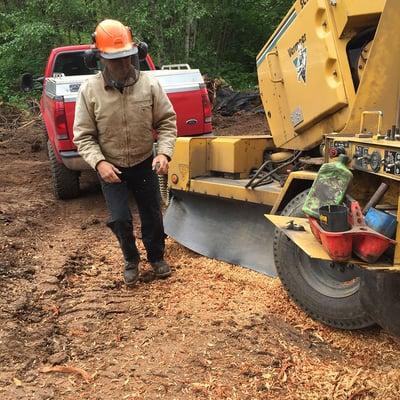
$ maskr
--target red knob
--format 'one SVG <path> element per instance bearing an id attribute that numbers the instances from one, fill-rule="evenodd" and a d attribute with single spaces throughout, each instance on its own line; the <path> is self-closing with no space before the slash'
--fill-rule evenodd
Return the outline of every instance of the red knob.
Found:
<path id="1" fill-rule="evenodd" d="M 333 147 L 329 149 L 329 154 L 330 158 L 334 158 L 338 156 L 339 154 L 338 150 L 336 149 L 338 148 Z"/>

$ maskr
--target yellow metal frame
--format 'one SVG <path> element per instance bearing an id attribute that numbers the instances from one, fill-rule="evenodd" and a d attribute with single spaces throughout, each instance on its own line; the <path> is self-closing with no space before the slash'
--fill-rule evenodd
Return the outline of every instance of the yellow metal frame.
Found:
<path id="1" fill-rule="evenodd" d="M 379 137 L 382 133 L 383 116 L 383 112 L 381 111 L 365 111 L 361 113 L 360 131 L 359 129 L 360 134 L 364 133 L 368 133 L 377 132 L 376 138 L 380 138 Z M 365 126 L 365 117 L 367 116 L 376 116 L 378 119 L 376 129 L 372 129 L 370 132 Z"/>
<path id="2" fill-rule="evenodd" d="M 262 164 L 265 150 L 269 148 L 274 148 L 271 136 L 226 136 L 216 137 L 208 142 L 207 156 L 208 160 L 208 170 L 216 172 L 235 175 L 238 178 L 247 178 L 251 169 L 256 169 Z"/>
<path id="3" fill-rule="evenodd" d="M 266 215 L 264 216 L 278 228 L 282 230 L 293 242 L 309 256 L 312 258 L 319 259 L 327 261 L 333 261 L 328 254 L 319 242 L 317 242 L 311 231 L 308 221 L 306 218 L 289 217 L 285 216 L 273 215 Z M 298 225 L 303 227 L 306 231 L 295 231 L 286 229 L 286 227 L 291 220 Z"/>
<path id="4" fill-rule="evenodd" d="M 218 197 L 263 205 L 271 207 L 275 204 L 281 192 L 281 186 L 277 183 L 269 184 L 267 189 L 263 190 L 261 189 L 248 189 L 243 186 L 235 185 L 234 182 L 224 179 L 208 180 L 199 178 L 190 180 L 190 191 L 196 193 Z"/>
<path id="5" fill-rule="evenodd" d="M 177 139 L 172 159 L 169 165 L 168 186 L 173 189 L 182 190 L 186 191 L 190 189 L 190 181 L 192 177 L 201 176 L 206 176 L 209 174 L 208 165 L 208 158 L 207 150 L 208 144 L 214 137 L 208 137 L 184 138 L 182 137 Z"/>
<path id="6" fill-rule="evenodd" d="M 260 91 L 264 107 L 276 146 L 284 149 L 301 150 L 311 149 L 320 143 L 325 133 L 334 131 L 343 133 L 358 134 L 361 125 L 361 132 L 384 132 L 396 123 L 399 91 L 400 37 L 398 23 L 400 19 L 400 8 L 397 0 L 342 0 L 335 2 L 328 0 L 297 0 L 275 32 L 257 56 L 257 63 Z M 377 27 L 362 77 L 356 93 L 350 67 L 347 52 L 347 45 L 354 36 L 372 26 Z M 305 74 L 299 76 L 298 62 L 306 60 Z M 378 120 L 365 117 L 376 113 Z"/>
<path id="7" fill-rule="evenodd" d="M 303 181 L 308 181 L 310 184 L 305 186 L 311 187 L 312 183 L 315 179 L 317 175 L 317 173 L 310 171 L 297 171 L 291 173 L 285 183 L 280 192 L 278 197 L 275 202 L 271 211 L 271 214 L 276 214 L 281 207 L 288 195 L 292 198 L 300 192 L 297 189 L 295 193 L 290 192 L 295 185 L 296 182 Z"/>
<path id="8" fill-rule="evenodd" d="M 168 181 L 170 189 L 180 190 L 207 195 L 265 205 L 273 208 L 271 213 L 276 213 L 282 205 L 295 195 L 296 187 L 310 187 L 317 173 L 308 171 L 298 171 L 290 174 L 283 188 L 276 182 L 253 189 L 245 187 L 250 170 L 259 167 L 262 163 L 262 159 L 265 149 L 274 148 L 271 136 L 238 136 L 231 137 L 178 138 L 172 160 L 170 164 Z M 232 174 L 231 180 L 225 177 L 225 173 Z M 223 173 L 221 177 L 215 176 L 215 172 Z M 304 186 L 305 181 L 310 183 Z"/>

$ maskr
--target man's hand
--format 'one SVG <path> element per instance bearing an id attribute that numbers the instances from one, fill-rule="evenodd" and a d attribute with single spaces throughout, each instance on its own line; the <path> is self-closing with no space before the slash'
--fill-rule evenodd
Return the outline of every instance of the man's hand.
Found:
<path id="1" fill-rule="evenodd" d="M 112 164 L 108 162 L 103 160 L 98 163 L 96 167 L 97 170 L 103 180 L 108 183 L 121 183 L 121 179 L 118 176 L 118 174 L 121 174 L 121 171 Z"/>
<path id="2" fill-rule="evenodd" d="M 160 175 L 166 175 L 168 172 L 168 160 L 166 156 L 162 154 L 158 154 L 153 160 L 152 165 L 153 171 L 154 169 L 156 173 Z"/>

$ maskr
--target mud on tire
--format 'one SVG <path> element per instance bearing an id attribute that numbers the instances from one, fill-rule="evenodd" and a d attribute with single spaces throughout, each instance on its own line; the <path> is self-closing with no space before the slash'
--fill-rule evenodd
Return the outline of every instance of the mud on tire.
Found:
<path id="1" fill-rule="evenodd" d="M 53 181 L 53 187 L 56 198 L 64 200 L 65 199 L 70 199 L 78 197 L 80 192 L 79 183 L 79 177 L 80 173 L 78 171 L 74 171 L 67 168 L 61 163 L 57 159 L 51 144 L 49 140 L 47 143 L 48 153 Z"/>
<path id="2" fill-rule="evenodd" d="M 297 246 L 280 230 L 276 228 L 274 236 L 274 258 L 278 274 L 289 296 L 308 314 L 314 319 L 336 328 L 347 329 L 361 329 L 375 324 L 364 310 L 360 301 L 360 276 L 362 272 L 357 266 L 332 263 L 312 259 Z M 308 189 L 295 197 L 283 210 L 282 215 L 297 217 L 304 217 L 302 210 L 308 191 Z"/>

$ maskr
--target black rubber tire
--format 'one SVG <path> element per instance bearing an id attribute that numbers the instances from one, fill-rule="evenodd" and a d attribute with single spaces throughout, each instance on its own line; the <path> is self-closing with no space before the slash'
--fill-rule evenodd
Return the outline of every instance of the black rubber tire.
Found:
<path id="1" fill-rule="evenodd" d="M 330 268 L 329 265 L 318 265 L 319 261 L 310 258 L 280 230 L 276 228 L 274 236 L 274 258 L 278 275 L 284 287 L 292 300 L 314 319 L 332 327 L 343 329 L 360 329 L 374 325 L 374 320 L 364 311 L 360 299 L 360 293 L 357 277 L 354 281 L 354 287 L 351 292 L 342 296 L 338 288 L 337 297 L 332 297 L 323 292 L 323 282 L 320 290 L 311 284 L 306 280 L 304 270 L 303 260 L 317 268 Z M 282 215 L 297 217 L 305 217 L 302 208 L 307 195 L 308 190 L 302 192 L 294 198 L 288 204 L 283 210 Z M 354 266 L 354 274 L 359 277 L 362 272 L 360 269 Z M 329 287 L 329 291 L 335 291 L 335 288 Z M 332 278 L 329 275 L 329 279 L 337 279 L 336 276 Z M 340 280 L 336 280 L 340 286 Z M 347 290 L 344 284 L 344 290 Z"/>
<path id="2" fill-rule="evenodd" d="M 79 178 L 80 174 L 79 171 L 74 171 L 67 168 L 61 163 L 57 159 L 51 144 L 49 140 L 47 143 L 48 153 L 53 181 L 53 185 L 54 193 L 57 199 L 65 200 L 74 198 L 78 197 L 80 193 Z"/>

